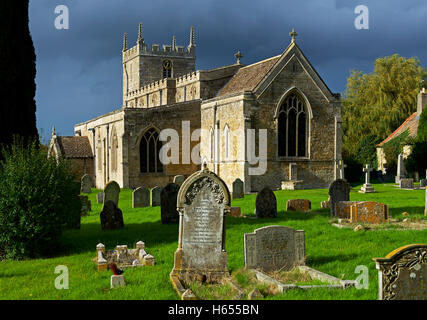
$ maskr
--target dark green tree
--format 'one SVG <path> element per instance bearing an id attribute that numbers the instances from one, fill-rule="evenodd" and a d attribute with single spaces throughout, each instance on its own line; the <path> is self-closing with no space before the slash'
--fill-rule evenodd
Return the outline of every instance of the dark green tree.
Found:
<path id="1" fill-rule="evenodd" d="M 32 39 L 29 31 L 28 0 L 1 0 L 0 5 L 0 91 L 0 118 L 2 121 L 0 128 L 0 144 L 11 144 L 14 135 L 22 136 L 27 141 L 31 140 L 38 137 L 36 125 L 36 106 L 34 98 L 36 89 L 35 81 L 36 69 L 35 61 L 36 57 Z"/>

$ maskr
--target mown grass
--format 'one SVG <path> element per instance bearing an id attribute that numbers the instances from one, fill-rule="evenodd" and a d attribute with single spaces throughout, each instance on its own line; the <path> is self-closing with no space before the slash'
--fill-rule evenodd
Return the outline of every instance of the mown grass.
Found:
<path id="1" fill-rule="evenodd" d="M 117 231 L 101 231 L 99 215 L 102 206 L 96 203 L 97 189 L 88 195 L 92 203 L 92 213 L 82 219 L 81 230 L 66 231 L 61 239 L 62 252 L 56 256 L 44 259 L 24 261 L 0 261 L 0 299 L 179 299 L 169 280 L 169 274 L 173 266 L 173 256 L 177 247 L 178 225 L 162 225 L 160 221 L 160 208 L 141 208 L 133 209 L 131 205 L 131 190 L 121 190 L 119 206 L 124 214 L 125 228 Z M 350 229 L 341 229 L 331 226 L 329 210 L 320 208 L 320 202 L 328 199 L 328 191 L 324 189 L 316 190 L 276 191 L 279 215 L 276 219 L 256 220 L 258 219 L 226 217 L 226 245 L 229 261 L 229 268 L 232 273 L 244 267 L 243 234 L 268 225 L 282 225 L 305 230 L 307 265 L 342 279 L 356 279 L 355 268 L 359 265 L 366 265 L 369 270 L 369 290 L 314 289 L 309 291 L 295 290 L 279 295 L 266 297 L 270 299 L 377 299 L 377 271 L 371 258 L 384 256 L 396 248 L 412 243 L 427 243 L 427 230 L 384 230 L 355 232 Z M 95 246 L 101 242 L 106 245 L 107 250 L 112 249 L 119 244 L 126 244 L 132 248 L 139 239 L 146 243 L 146 251 L 155 257 L 156 266 L 125 270 L 125 276 L 127 284 L 125 288 L 109 290 L 111 272 L 98 272 L 92 260 L 95 256 Z M 357 192 L 361 186 L 355 186 L 351 193 L 351 200 L 367 200 L 378 201 L 390 205 L 390 215 L 397 219 L 403 219 L 402 212 L 408 212 L 410 218 L 425 219 L 424 212 L 425 190 L 399 190 L 392 184 L 374 184 L 377 194 L 361 194 Z M 312 209 L 311 213 L 285 212 L 286 200 L 295 198 L 311 199 Z M 53 284 L 57 276 L 54 272 L 57 265 L 65 265 L 69 268 L 70 280 L 68 290 L 57 290 Z M 253 215 L 256 195 L 246 195 L 244 199 L 232 200 L 232 206 L 240 206 L 243 213 Z"/>

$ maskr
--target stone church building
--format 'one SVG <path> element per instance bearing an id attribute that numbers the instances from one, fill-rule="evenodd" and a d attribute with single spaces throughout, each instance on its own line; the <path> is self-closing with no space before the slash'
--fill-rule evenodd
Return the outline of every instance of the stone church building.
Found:
<path id="1" fill-rule="evenodd" d="M 235 179 L 240 178 L 245 184 L 245 192 L 260 191 L 265 185 L 274 189 L 325 188 L 337 177 L 337 165 L 341 157 L 341 106 L 339 94 L 332 93 L 295 42 L 296 32 L 291 32 L 291 42 L 283 53 L 247 66 L 240 63 L 241 53 L 236 54 L 237 63 L 209 70 L 195 70 L 196 50 L 193 27 L 190 32 L 190 41 L 187 47 L 176 45 L 175 36 L 171 45 L 147 44 L 143 39 L 141 23 L 135 47 L 128 48 L 126 33 L 123 46 L 123 104 L 121 108 L 88 121 L 75 125 L 74 129 L 76 137 L 87 137 L 93 154 L 93 180 L 96 188 L 103 188 L 109 180 L 115 180 L 122 187 L 163 186 L 172 181 L 175 175 L 188 176 L 200 168 L 200 163 L 204 162 L 227 183 L 230 190 Z M 159 151 L 166 142 L 160 140 L 160 133 L 166 129 L 175 129 L 179 136 L 179 162 L 164 164 L 159 158 Z M 252 175 L 250 169 L 256 165 L 248 161 L 247 156 L 249 136 L 248 129 L 255 129 L 255 150 L 257 154 L 266 147 L 266 171 L 260 175 Z M 261 128 L 267 131 L 267 145 L 258 143 Z M 198 161 L 185 161 L 195 156 Z M 191 139 L 180 139 L 190 135 Z"/>

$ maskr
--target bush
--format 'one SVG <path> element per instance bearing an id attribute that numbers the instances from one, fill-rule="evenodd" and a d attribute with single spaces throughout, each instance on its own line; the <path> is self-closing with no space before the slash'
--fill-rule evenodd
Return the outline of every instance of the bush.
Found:
<path id="1" fill-rule="evenodd" d="M 361 164 L 352 157 L 348 156 L 345 156 L 343 160 L 347 167 L 345 170 L 345 179 L 349 182 L 358 182 L 362 181 L 363 168 L 362 164 Z"/>
<path id="2" fill-rule="evenodd" d="M 358 144 L 357 151 L 354 157 L 357 162 L 363 167 L 367 164 L 369 164 L 371 168 L 377 168 L 377 155 L 376 146 L 379 142 L 375 135 L 370 135 L 362 138 Z"/>
<path id="3" fill-rule="evenodd" d="M 389 141 L 383 145 L 383 149 L 385 157 L 386 163 L 385 165 L 388 173 L 396 174 L 397 168 L 398 157 L 403 151 L 403 147 L 408 144 L 410 139 L 408 139 L 409 133 L 407 130 L 397 137 Z"/>
<path id="4" fill-rule="evenodd" d="M 59 237 L 64 229 L 76 225 L 76 217 L 80 215 L 80 201 L 78 197 L 79 191 L 75 183 L 69 162 L 64 160 L 57 161 L 53 158 L 47 158 L 47 154 L 41 150 L 36 141 L 25 147 L 21 140 L 15 139 L 15 143 L 2 151 L 3 160 L 0 165 L 0 257 L 13 259 L 32 258 L 54 253 Z"/>

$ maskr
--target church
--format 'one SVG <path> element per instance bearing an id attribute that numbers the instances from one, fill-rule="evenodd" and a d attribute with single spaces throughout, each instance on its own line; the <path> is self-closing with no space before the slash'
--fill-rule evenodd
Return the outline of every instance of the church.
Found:
<path id="1" fill-rule="evenodd" d="M 297 33 L 292 29 L 290 43 L 283 53 L 249 65 L 241 64 L 242 53 L 238 52 L 235 56 L 237 61 L 233 64 L 209 70 L 195 70 L 196 54 L 195 31 L 191 26 L 188 46 L 177 46 L 175 36 L 170 45 L 147 44 L 144 40 L 142 27 L 140 23 L 135 46 L 128 48 L 128 40 L 125 32 L 122 51 L 123 73 L 123 99 L 121 108 L 74 126 L 75 140 L 85 138 L 85 144 L 90 147 L 92 164 L 89 171 L 95 187 L 102 188 L 111 180 L 117 181 L 122 188 L 165 186 L 177 175 L 188 176 L 201 168 L 201 163 L 206 163 L 209 169 L 219 175 L 227 184 L 231 192 L 233 181 L 239 178 L 244 182 L 245 193 L 256 192 L 267 186 L 273 189 L 295 189 L 326 188 L 338 176 L 338 164 L 341 159 L 342 137 L 341 108 L 340 94 L 332 93 L 296 43 Z M 174 129 L 180 137 L 192 137 L 179 140 L 179 162 L 164 163 L 158 153 L 167 142 L 161 138 L 162 131 Z M 247 156 L 251 151 L 255 156 L 264 153 L 265 169 L 256 174 L 256 165 Z"/>

